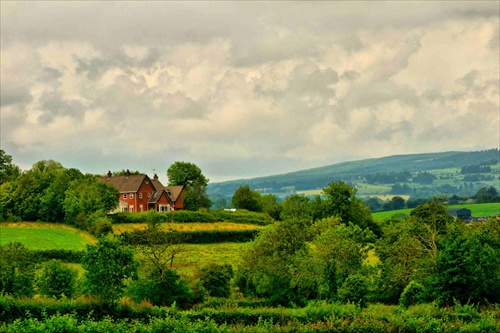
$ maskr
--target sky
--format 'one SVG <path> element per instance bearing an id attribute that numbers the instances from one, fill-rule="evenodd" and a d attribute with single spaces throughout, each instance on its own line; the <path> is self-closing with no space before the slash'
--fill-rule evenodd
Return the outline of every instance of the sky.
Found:
<path id="1" fill-rule="evenodd" d="M 499 2 L 361 2 L 233 2 L 229 1 L 171 2 L 93 2 L 63 1 L 11 2 L 1 1 L 1 147 L 22 169 L 28 169 L 37 161 L 51 159 L 84 172 L 101 174 L 127 169 L 158 175 L 165 180 L 167 168 L 176 161 L 194 162 L 211 182 L 279 174 L 354 160 L 423 152 L 466 151 L 498 148 L 500 144 L 500 89 Z"/>

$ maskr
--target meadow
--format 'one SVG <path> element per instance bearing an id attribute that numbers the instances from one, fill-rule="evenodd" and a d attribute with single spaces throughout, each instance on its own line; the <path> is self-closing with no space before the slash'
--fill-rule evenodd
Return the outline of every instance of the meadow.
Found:
<path id="1" fill-rule="evenodd" d="M 448 206 L 449 209 L 464 208 L 470 209 L 472 216 L 477 217 L 486 217 L 494 215 L 500 215 L 500 203 L 485 203 L 483 204 L 472 204 L 452 205 Z M 403 210 L 398 210 L 381 212 L 373 213 L 373 217 L 378 220 L 385 219 L 395 215 L 406 215 L 410 213 L 413 209 L 401 209 Z"/>
<path id="2" fill-rule="evenodd" d="M 0 246 L 12 242 L 18 242 L 23 244 L 28 248 L 32 250 L 65 249 L 63 250 L 84 250 L 87 244 L 94 244 L 98 241 L 92 235 L 72 227 L 65 225 L 50 223 L 28 222 L 4 222 L 0 224 Z"/>

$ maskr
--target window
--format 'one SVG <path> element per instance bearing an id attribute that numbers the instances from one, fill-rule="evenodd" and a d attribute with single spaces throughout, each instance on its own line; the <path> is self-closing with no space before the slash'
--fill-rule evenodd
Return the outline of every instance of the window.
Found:
<path id="1" fill-rule="evenodd" d="M 129 206 L 129 210 L 130 212 L 134 212 L 134 206 Z"/>
<path id="2" fill-rule="evenodd" d="M 123 212 L 127 212 L 127 207 L 123 207 L 122 210 Z"/>
<path id="3" fill-rule="evenodd" d="M 133 199 L 134 195 L 133 193 L 130 193 L 129 197 L 131 198 L 129 199 Z"/>
<path id="4" fill-rule="evenodd" d="M 159 212 L 168 212 L 170 210 L 170 206 L 168 205 L 160 204 L 158 208 Z"/>
<path id="5" fill-rule="evenodd" d="M 142 211 L 143 213 L 143 205 L 139 205 L 141 206 L 139 208 L 141 209 L 139 209 L 141 213 Z"/>
<path id="6" fill-rule="evenodd" d="M 151 198 L 151 193 L 148 193 L 148 198 Z"/>
<path id="7" fill-rule="evenodd" d="M 123 199 L 127 199 L 127 194 L 123 194 Z"/>
<path id="8" fill-rule="evenodd" d="M 142 193 L 139 193 L 139 199 L 142 199 L 143 197 Z"/>

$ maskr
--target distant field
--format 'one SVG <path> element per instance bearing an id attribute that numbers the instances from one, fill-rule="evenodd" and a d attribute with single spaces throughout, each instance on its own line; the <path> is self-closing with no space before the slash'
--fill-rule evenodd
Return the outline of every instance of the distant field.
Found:
<path id="1" fill-rule="evenodd" d="M 466 208 L 471 210 L 472 216 L 477 217 L 483 217 L 500 214 L 500 203 L 487 203 L 483 204 L 476 204 L 456 205 L 452 205 L 447 208 Z M 412 209 L 402 209 L 404 210 L 399 210 L 383 212 L 379 212 L 372 214 L 375 219 L 385 219 L 398 214 L 402 214 L 406 215 L 410 213 Z"/>
<path id="2" fill-rule="evenodd" d="M 16 223 L 0 223 L 0 244 L 4 245 L 11 242 L 20 242 L 30 249 L 36 250 L 55 249 L 62 249 L 83 250 L 87 244 L 92 244 L 96 242 L 96 239 L 90 235 L 77 229 L 64 225 L 48 223 L 22 222 Z"/>
<path id="3" fill-rule="evenodd" d="M 165 223 L 161 224 L 161 228 L 170 228 L 174 229 L 178 231 L 195 231 L 218 230 L 246 230 L 261 229 L 264 227 L 251 224 L 243 224 L 227 222 L 217 222 L 215 223 Z M 114 234 L 120 234 L 126 231 L 141 230 L 145 229 L 147 225 L 144 223 L 131 223 L 127 224 L 116 224 L 112 225 Z"/>

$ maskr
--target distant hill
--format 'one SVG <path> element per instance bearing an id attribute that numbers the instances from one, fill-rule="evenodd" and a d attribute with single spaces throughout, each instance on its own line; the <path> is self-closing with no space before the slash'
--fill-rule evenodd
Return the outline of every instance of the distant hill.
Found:
<path id="1" fill-rule="evenodd" d="M 285 193 L 290 189 L 297 191 L 320 189 L 332 181 L 339 180 L 350 182 L 356 182 L 369 175 L 408 172 L 421 172 L 440 169 L 457 168 L 473 165 L 497 165 L 499 161 L 499 149 L 492 149 L 483 151 L 463 152 L 453 151 L 449 152 L 400 155 L 347 162 L 284 174 L 248 179 L 242 179 L 209 184 L 208 192 L 211 197 L 224 197 L 231 196 L 238 187 L 248 184 L 251 188 L 267 193 Z"/>

